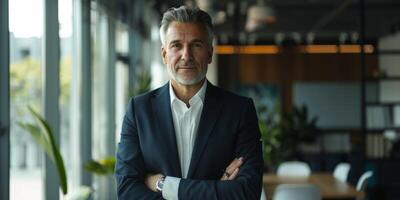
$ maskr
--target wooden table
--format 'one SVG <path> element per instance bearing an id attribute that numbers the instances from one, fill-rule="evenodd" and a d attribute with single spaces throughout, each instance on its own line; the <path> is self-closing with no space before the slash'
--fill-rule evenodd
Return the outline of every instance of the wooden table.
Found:
<path id="1" fill-rule="evenodd" d="M 305 183 L 317 185 L 320 189 L 322 198 L 325 199 L 350 199 L 363 196 L 363 192 L 357 191 L 354 186 L 344 182 L 342 182 L 336 179 L 329 173 L 315 173 L 307 177 L 291 177 L 279 176 L 275 174 L 264 174 L 263 179 L 264 190 L 266 191 L 267 195 L 267 199 L 272 200 L 273 193 L 275 189 L 279 184 L 294 183 L 298 183 L 300 184 Z"/>

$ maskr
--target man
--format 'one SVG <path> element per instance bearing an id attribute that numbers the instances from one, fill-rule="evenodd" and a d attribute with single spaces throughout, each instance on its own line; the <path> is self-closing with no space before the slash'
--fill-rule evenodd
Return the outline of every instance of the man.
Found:
<path id="1" fill-rule="evenodd" d="M 171 78 L 169 83 L 160 88 L 134 98 L 129 103 L 123 123 L 120 142 L 118 148 L 116 170 L 115 174 L 117 181 L 119 199 L 199 199 L 203 200 L 220 199 L 260 199 L 262 180 L 263 162 L 258 121 L 252 99 L 241 97 L 214 86 L 206 80 L 207 67 L 212 61 L 213 50 L 212 46 L 213 34 L 213 29 L 210 16 L 200 9 L 182 6 L 178 8 L 173 8 L 164 13 L 161 24 L 160 33 L 162 44 L 161 51 L 163 61 Z"/>

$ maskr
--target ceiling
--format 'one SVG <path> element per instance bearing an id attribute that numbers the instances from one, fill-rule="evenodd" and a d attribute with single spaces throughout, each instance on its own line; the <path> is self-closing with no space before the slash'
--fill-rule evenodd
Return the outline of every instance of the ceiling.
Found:
<path id="1" fill-rule="evenodd" d="M 356 43 L 360 37 L 360 0 L 250 0 L 246 1 L 236 0 L 194 0 L 199 5 L 207 5 L 203 8 L 213 15 L 215 25 L 217 38 L 220 44 L 266 44 L 317 43 Z M 380 37 L 400 31 L 400 0 L 365 0 L 365 33 L 367 42 L 374 42 Z M 257 3 L 262 2 L 271 6 L 275 10 L 276 23 L 265 24 L 254 31 L 249 32 L 245 30 L 247 15 L 247 11 L 248 7 Z M 161 14 L 168 8 L 173 6 L 175 7 L 188 2 L 183 0 L 152 0 L 152 6 Z M 221 16 L 225 16 L 225 20 L 221 20 Z"/>

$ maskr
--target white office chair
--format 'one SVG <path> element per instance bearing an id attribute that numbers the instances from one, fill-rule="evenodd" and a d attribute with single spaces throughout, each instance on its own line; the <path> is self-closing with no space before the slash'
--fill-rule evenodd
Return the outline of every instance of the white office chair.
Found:
<path id="1" fill-rule="evenodd" d="M 280 184 L 276 189 L 273 196 L 273 200 L 321 200 L 321 194 L 320 190 L 316 185 L 308 184 Z"/>
<path id="2" fill-rule="evenodd" d="M 373 176 L 373 172 L 371 171 L 366 171 L 368 172 L 364 172 L 360 178 L 359 178 L 356 188 L 358 191 L 364 191 L 368 180 L 370 178 Z"/>
<path id="3" fill-rule="evenodd" d="M 351 166 L 349 163 L 339 163 L 335 168 L 333 174 L 334 177 L 339 180 L 343 182 L 347 182 L 347 179 Z"/>
<path id="4" fill-rule="evenodd" d="M 357 191 L 361 191 L 365 193 L 365 189 L 368 181 L 373 175 L 373 172 L 371 171 L 367 171 L 366 173 L 365 171 L 363 175 L 362 173 L 362 175 L 359 179 L 356 186 Z M 359 200 L 364 199 L 365 195 L 364 196 L 363 198 L 357 198 L 357 200 Z"/>
<path id="5" fill-rule="evenodd" d="M 311 174 L 311 170 L 308 164 L 304 162 L 296 161 L 287 161 L 289 162 L 284 162 L 279 165 L 277 170 L 277 174 L 280 176 L 295 176 L 306 177 L 310 175 Z"/>

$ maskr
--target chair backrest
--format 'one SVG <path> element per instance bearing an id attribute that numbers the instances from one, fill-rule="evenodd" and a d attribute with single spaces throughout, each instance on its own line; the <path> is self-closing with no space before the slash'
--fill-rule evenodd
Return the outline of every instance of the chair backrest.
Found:
<path id="1" fill-rule="evenodd" d="M 308 184 L 280 184 L 276 189 L 273 196 L 273 200 L 321 200 L 321 194 L 320 190 L 316 185 Z"/>
<path id="2" fill-rule="evenodd" d="M 373 172 L 371 171 L 366 171 L 368 172 L 364 172 L 360 178 L 359 178 L 356 188 L 358 191 L 364 191 L 366 186 L 366 184 L 369 178 L 371 178 L 373 176 Z"/>
<path id="3" fill-rule="evenodd" d="M 339 163 L 335 168 L 333 174 L 334 177 L 339 180 L 343 182 L 346 182 L 351 166 L 349 163 Z"/>
<path id="4" fill-rule="evenodd" d="M 277 174 L 280 176 L 308 176 L 311 174 L 311 170 L 308 164 L 304 162 L 296 161 L 289 161 L 281 163 L 278 167 L 277 172 Z"/>
<path id="5" fill-rule="evenodd" d="M 267 199 L 263 186 L 262 189 L 260 200 L 267 200 Z"/>

